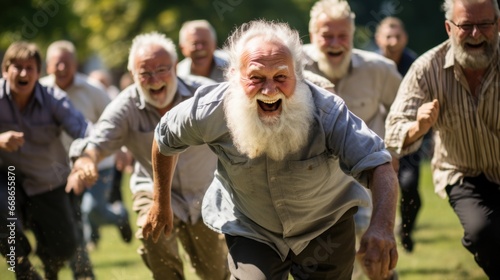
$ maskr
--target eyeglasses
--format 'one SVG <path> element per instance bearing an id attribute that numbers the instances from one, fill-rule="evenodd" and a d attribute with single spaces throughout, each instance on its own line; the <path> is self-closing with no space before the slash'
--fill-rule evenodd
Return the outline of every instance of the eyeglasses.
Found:
<path id="1" fill-rule="evenodd" d="M 481 31 L 488 31 L 491 27 L 497 23 L 497 19 L 493 20 L 495 21 L 489 22 L 473 24 L 472 23 L 462 24 L 457 24 L 450 20 L 448 21 L 450 22 L 454 25 L 460 29 L 465 32 L 471 32 L 474 28 L 474 27 Z"/>
<path id="2" fill-rule="evenodd" d="M 159 77 L 164 77 L 170 73 L 172 69 L 172 68 L 171 64 L 170 66 L 164 66 L 160 67 L 153 71 L 145 71 L 137 73 L 138 76 L 143 80 L 148 80 L 154 77 L 154 76 Z"/>

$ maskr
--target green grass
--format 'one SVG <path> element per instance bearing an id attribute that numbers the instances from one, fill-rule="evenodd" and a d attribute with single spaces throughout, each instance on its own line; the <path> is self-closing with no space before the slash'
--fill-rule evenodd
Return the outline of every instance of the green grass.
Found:
<path id="1" fill-rule="evenodd" d="M 433 191 L 429 165 L 426 163 L 422 168 L 422 178 L 420 188 L 423 205 L 417 221 L 416 230 L 414 234 L 415 247 L 413 253 L 409 254 L 404 252 L 402 248 L 399 249 L 399 259 L 397 270 L 401 280 L 482 280 L 487 278 L 474 261 L 472 255 L 461 245 L 462 229 L 457 218 L 446 200 L 439 198 Z M 98 280 L 128 280 L 151 279 L 150 273 L 143 264 L 136 250 L 141 243 L 134 239 L 131 244 L 123 243 L 116 228 L 111 226 L 101 227 L 101 241 L 97 250 L 91 252 L 91 258 L 94 265 L 94 271 Z M 7 270 L 7 265 L 3 261 L 0 265 L 0 279 L 5 280 L 14 279 L 13 274 Z M 123 192 L 127 206 L 130 207 L 131 198 L 128 187 L 124 185 Z M 60 280 L 71 280 L 71 274 L 66 267 L 60 274 Z M 188 264 L 185 269 L 188 280 L 198 279 Z M 40 263 L 34 255 L 31 259 L 39 267 Z M 135 213 L 131 213 L 132 221 L 135 221 Z"/>

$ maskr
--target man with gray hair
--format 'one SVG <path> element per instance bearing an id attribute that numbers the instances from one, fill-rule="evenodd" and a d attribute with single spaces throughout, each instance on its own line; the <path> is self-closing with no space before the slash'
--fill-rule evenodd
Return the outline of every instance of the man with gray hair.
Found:
<path id="1" fill-rule="evenodd" d="M 386 124 L 387 129 L 386 142 L 389 149 L 401 155 L 405 155 L 417 150 L 421 144 L 423 136 L 432 128 L 435 142 L 432 164 L 435 192 L 443 198 L 447 197 L 451 206 L 457 215 L 464 230 L 462 243 L 473 255 L 476 261 L 490 279 L 500 279 L 500 175 L 500 73 L 499 68 L 500 60 L 499 35 L 498 31 L 500 11 L 496 0 L 445 0 L 443 6 L 445 14 L 445 26 L 449 39 L 420 56 L 413 64 L 402 83 L 388 117 Z"/>
<path id="2" fill-rule="evenodd" d="M 107 104 L 109 104 L 110 100 L 103 86 L 92 80 L 88 76 L 78 72 L 78 62 L 76 48 L 72 42 L 65 40 L 59 40 L 51 43 L 47 49 L 46 60 L 46 69 L 48 75 L 40 79 L 40 83 L 46 86 L 50 86 L 59 88 L 65 91 L 76 109 L 80 111 L 86 119 L 93 123 L 97 121 Z M 89 217 L 91 214 L 89 203 L 85 203 L 85 196 L 93 196 L 87 193 L 82 196 L 70 194 L 73 199 L 75 209 L 75 213 L 81 233 L 80 234 L 80 244 L 74 258 L 69 262 L 75 279 L 94 279 L 91 262 L 89 258 L 86 246 L 91 239 Z M 132 232 L 128 220 L 128 216 L 124 207 L 115 212 L 109 207 L 105 207 L 104 209 L 110 221 L 117 226 L 121 233 L 124 240 L 130 241 Z M 113 176 L 114 157 L 110 156 L 99 165 L 99 179 L 94 186 L 96 190 L 110 189 Z M 60 136 L 67 151 L 74 139 L 64 133 Z"/>
<path id="3" fill-rule="evenodd" d="M 179 43 L 180 49 L 185 58 L 177 64 L 177 72 L 180 77 L 187 75 L 197 75 L 206 77 L 218 82 L 224 82 L 224 75 L 223 71 L 227 64 L 227 55 L 222 51 L 217 49 L 217 41 L 216 32 L 212 25 L 207 20 L 192 20 L 184 23 L 181 28 L 179 34 Z"/>
<path id="4" fill-rule="evenodd" d="M 342 100 L 330 92 L 304 80 L 301 40 L 298 33 L 286 24 L 260 20 L 244 24 L 229 37 L 225 48 L 230 57 L 227 75 L 228 82 L 200 88 L 193 97 L 169 111 L 157 126 L 153 143 L 154 201 L 143 234 L 155 238 L 174 232 L 170 194 L 172 175 L 178 154 L 190 146 L 207 144 L 218 157 L 217 171 L 203 201 L 202 212 L 205 223 L 214 230 L 224 233 L 229 251 L 229 267 L 233 279 L 287 279 L 289 272 L 295 279 L 351 279 L 355 254 L 355 239 L 353 215 L 359 205 L 368 203 L 369 197 L 365 188 L 338 183 L 336 174 L 343 171 L 355 177 L 372 190 L 374 209 L 371 223 L 362 240 L 362 246 L 359 251 L 366 269 L 375 280 L 387 275 L 397 262 L 396 242 L 393 234 L 397 193 L 397 177 L 391 165 L 391 156 L 385 149 L 382 139 L 375 134 L 357 117 L 349 111 Z"/>
<path id="5" fill-rule="evenodd" d="M 143 236 L 142 229 L 153 202 L 153 172 L 151 162 L 151 145 L 153 141 L 154 129 L 164 114 L 183 101 L 191 97 L 200 85 L 214 83 L 209 79 L 198 76 L 187 76 L 182 79 L 176 76 L 175 66 L 177 59 L 175 46 L 171 40 L 156 32 L 138 35 L 133 40 L 129 55 L 128 68 L 135 83 L 123 90 L 107 107 L 89 137 L 72 145 L 71 156 L 76 159 L 68 183 L 68 188 L 78 192 L 91 185 L 92 181 L 96 179 L 96 164 L 106 156 L 115 152 L 124 146 L 130 151 L 136 161 L 135 168 L 130 180 L 130 187 L 133 194 L 133 209 L 137 214 L 137 231 L 136 236 L 143 243 L 138 251 L 146 265 L 152 272 L 153 279 L 185 279 L 182 260 L 177 243 L 179 241 L 185 249 L 198 276 L 202 279 L 222 280 L 227 278 L 227 251 L 222 237 L 203 224 L 201 217 L 201 201 L 214 173 L 216 160 L 207 147 L 192 147 L 180 156 L 178 165 L 173 179 L 172 196 L 172 205 L 175 215 L 175 230 L 171 236 L 162 235 L 156 244 L 151 237 Z"/>
<path id="6" fill-rule="evenodd" d="M 311 44 L 305 45 L 304 50 L 306 57 L 306 64 L 305 68 L 330 80 L 335 86 L 335 91 L 345 102 L 350 111 L 359 117 L 379 136 L 383 138 L 385 131 L 385 118 L 397 92 L 401 79 L 394 62 L 378 54 L 354 48 L 355 16 L 346 0 L 322 0 L 315 3 L 310 12 L 309 28 Z M 359 238 L 364 232 L 370 223 L 371 208 L 370 204 L 359 207 L 355 216 L 356 232 Z M 345 183 L 354 185 L 360 183 L 348 176 L 344 176 Z M 361 272 L 356 264 L 354 278 L 361 277 Z"/>

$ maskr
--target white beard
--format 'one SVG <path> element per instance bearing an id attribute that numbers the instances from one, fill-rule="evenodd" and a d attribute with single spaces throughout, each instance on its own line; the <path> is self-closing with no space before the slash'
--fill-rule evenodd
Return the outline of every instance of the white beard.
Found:
<path id="1" fill-rule="evenodd" d="M 257 99 L 261 99 L 258 94 L 250 100 L 246 96 L 242 87 L 236 79 L 232 79 L 224 101 L 224 110 L 227 124 L 232 136 L 234 144 L 240 153 L 247 155 L 251 159 L 256 158 L 264 154 L 273 160 L 278 161 L 282 160 L 288 155 L 296 152 L 305 145 L 308 139 L 310 128 L 312 124 L 314 111 L 314 104 L 311 92 L 306 84 L 299 80 L 296 85 L 295 91 L 291 97 L 287 98 L 283 95 L 281 96 L 282 102 L 282 111 L 280 115 L 275 117 L 269 117 L 262 119 L 259 117 Z"/>
<path id="2" fill-rule="evenodd" d="M 474 69 L 474 70 L 487 68 L 491 62 L 491 59 L 495 53 L 498 45 L 498 32 L 491 41 L 487 41 L 483 36 L 475 40 L 471 38 L 467 38 L 462 42 L 458 42 L 458 38 L 452 37 L 450 41 L 454 56 L 456 60 L 463 68 L 468 69 Z M 477 53 L 468 53 L 464 46 L 465 43 L 477 43 L 485 41 L 487 45 L 483 48 L 483 52 L 479 54 Z"/>
<path id="3" fill-rule="evenodd" d="M 177 78 L 173 76 L 170 83 L 166 84 L 165 83 L 166 89 L 166 96 L 164 100 L 162 101 L 153 99 L 150 93 L 149 94 L 149 89 L 142 86 L 141 85 L 139 81 L 134 78 L 135 83 L 139 92 L 143 97 L 145 101 L 155 107 L 155 108 L 162 109 L 168 106 L 173 100 L 175 96 L 175 94 L 177 90 Z"/>
<path id="4" fill-rule="evenodd" d="M 347 50 L 343 59 L 339 65 L 332 65 L 328 59 L 325 53 L 324 53 L 318 49 L 317 51 L 318 67 L 321 72 L 331 81 L 335 81 L 340 79 L 344 77 L 348 73 L 350 65 L 351 59 L 352 50 Z"/>

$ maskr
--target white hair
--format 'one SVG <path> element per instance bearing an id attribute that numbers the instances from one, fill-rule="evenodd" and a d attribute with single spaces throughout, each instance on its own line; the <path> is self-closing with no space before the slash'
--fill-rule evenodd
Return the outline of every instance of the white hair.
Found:
<path id="1" fill-rule="evenodd" d="M 248 23 L 243 24 L 232 33 L 228 38 L 224 47 L 224 49 L 229 55 L 229 66 L 226 75 L 226 79 L 230 80 L 231 72 L 230 74 L 231 69 L 240 70 L 240 60 L 247 44 L 251 39 L 258 38 L 262 43 L 271 42 L 277 42 L 282 44 L 288 48 L 291 54 L 295 71 L 296 79 L 303 80 L 303 62 L 302 43 L 298 31 L 291 29 L 288 24 L 271 21 L 261 20 L 255 20 Z"/>
<path id="2" fill-rule="evenodd" d="M 66 52 L 70 54 L 75 61 L 76 59 L 76 49 L 73 43 L 69 41 L 65 40 L 59 40 L 52 43 L 51 43 L 47 49 L 46 59 L 47 63 L 51 57 L 57 53 L 57 52 L 62 51 Z"/>
<path id="3" fill-rule="evenodd" d="M 453 18 L 453 12 L 454 6 L 457 1 L 460 1 L 466 3 L 480 3 L 486 0 L 444 0 L 442 7 L 442 8 L 445 13 L 445 19 L 448 20 L 452 20 Z M 493 5 L 495 13 L 496 18 L 500 18 L 500 13 L 499 6 L 497 0 L 490 0 Z"/>
<path id="4" fill-rule="evenodd" d="M 185 43 L 186 39 L 186 34 L 189 30 L 196 29 L 205 29 L 209 31 L 212 39 L 215 43 L 217 40 L 216 32 L 213 26 L 206 20 L 201 19 L 199 20 L 195 20 L 184 22 L 179 32 L 179 44 L 182 45 Z"/>
<path id="5" fill-rule="evenodd" d="M 168 38 L 163 34 L 156 32 L 151 32 L 149 33 L 141 34 L 135 37 L 132 42 L 132 45 L 130 49 L 127 68 L 131 73 L 135 73 L 134 64 L 134 59 L 138 51 L 142 48 L 146 46 L 156 45 L 161 47 L 169 54 L 174 66 L 178 59 L 175 45 L 174 44 L 171 39 Z"/>
<path id="6" fill-rule="evenodd" d="M 309 32 L 312 33 L 317 33 L 317 21 L 321 14 L 325 14 L 328 18 L 333 19 L 341 19 L 350 18 L 351 21 L 352 31 L 354 34 L 355 26 L 355 15 L 352 11 L 347 1 L 343 0 L 320 0 L 314 4 L 310 11 Z"/>

